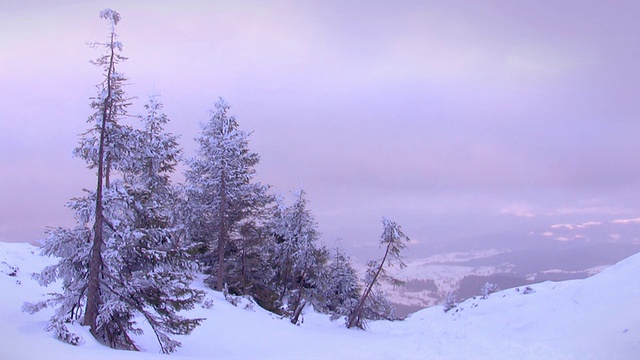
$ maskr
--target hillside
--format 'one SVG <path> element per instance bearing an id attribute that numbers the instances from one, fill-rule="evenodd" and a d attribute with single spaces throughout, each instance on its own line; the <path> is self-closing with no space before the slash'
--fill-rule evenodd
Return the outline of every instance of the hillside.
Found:
<path id="1" fill-rule="evenodd" d="M 640 253 L 615 265 L 588 279 L 559 282 L 548 282 L 532 285 L 533 293 L 525 294 L 525 288 L 507 290 L 492 294 L 486 300 L 470 299 L 446 314 L 440 306 L 419 311 L 404 321 L 371 323 L 369 331 L 347 330 L 340 321 L 332 322 L 322 314 L 306 313 L 302 326 L 296 326 L 255 306 L 247 310 L 243 304 L 236 307 L 227 302 L 220 293 L 209 291 L 207 297 L 215 303 L 212 308 L 197 307 L 189 315 L 208 318 L 191 336 L 180 338 L 184 345 L 172 359 L 446 359 L 636 359 L 640 351 L 640 313 L 636 310 L 640 295 Z M 0 359 L 128 359 L 168 359 L 165 355 L 158 354 L 151 334 L 142 335 L 141 342 L 147 352 L 141 353 L 112 350 L 96 343 L 84 328 L 77 326 L 72 328 L 85 339 L 77 348 L 63 343 L 42 330 L 50 313 L 46 311 L 33 315 L 22 313 L 20 308 L 24 300 L 35 301 L 50 289 L 40 287 L 28 276 L 53 260 L 37 255 L 37 249 L 31 245 L 0 243 Z"/>
<path id="2" fill-rule="evenodd" d="M 478 236 L 439 246 L 432 246 L 432 256 L 408 260 L 406 268 L 396 272 L 396 276 L 406 281 L 405 288 L 386 288 L 400 315 L 442 303 L 446 295 L 451 292 L 461 301 L 480 294 L 480 289 L 487 281 L 505 289 L 547 281 L 560 281 L 586 278 L 640 251 L 640 222 L 637 218 L 604 222 L 589 222 L 578 224 L 558 224 L 530 232 L 519 232 Z"/>

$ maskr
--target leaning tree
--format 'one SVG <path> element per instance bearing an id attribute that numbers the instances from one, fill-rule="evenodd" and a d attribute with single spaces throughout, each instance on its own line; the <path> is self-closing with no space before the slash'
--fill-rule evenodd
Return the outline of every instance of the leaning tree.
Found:
<path id="1" fill-rule="evenodd" d="M 410 240 L 401 230 L 400 226 L 393 221 L 383 218 L 383 231 L 380 241 L 380 245 L 385 247 L 385 253 L 381 260 L 369 261 L 365 279 L 366 287 L 359 300 L 347 318 L 347 328 L 358 327 L 364 329 L 366 319 L 376 316 L 385 316 L 376 313 L 373 304 L 385 309 L 384 300 L 381 304 L 380 294 L 376 293 L 375 288 L 381 280 L 390 282 L 394 285 L 400 285 L 402 282 L 389 275 L 387 271 L 387 267 L 396 267 L 403 268 L 405 265 L 400 255 L 401 250 L 407 246 L 404 244 Z"/>

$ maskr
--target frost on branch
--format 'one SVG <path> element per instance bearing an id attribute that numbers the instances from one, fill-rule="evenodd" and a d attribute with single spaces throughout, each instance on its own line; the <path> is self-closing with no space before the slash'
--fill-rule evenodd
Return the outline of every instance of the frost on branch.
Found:
<path id="1" fill-rule="evenodd" d="M 83 341 L 82 337 L 74 333 L 70 332 L 64 323 L 60 322 L 54 322 L 45 329 L 49 331 L 54 331 L 56 337 L 62 341 L 75 346 L 79 345 Z"/>
<path id="2" fill-rule="evenodd" d="M 121 19 L 121 18 L 119 13 L 113 10 L 107 8 L 107 9 L 102 10 L 100 13 L 100 18 L 107 20 L 109 22 L 111 33 L 115 33 L 115 27 Z"/>

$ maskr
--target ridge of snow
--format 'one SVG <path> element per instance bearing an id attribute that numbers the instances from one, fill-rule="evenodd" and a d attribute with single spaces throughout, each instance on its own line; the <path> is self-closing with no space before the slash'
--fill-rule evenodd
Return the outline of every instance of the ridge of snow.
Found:
<path id="1" fill-rule="evenodd" d="M 168 356 L 154 352 L 152 334 L 143 335 L 149 340 L 140 343 L 148 352 L 133 352 L 113 350 L 97 343 L 85 327 L 74 325 L 69 328 L 83 337 L 84 341 L 78 346 L 72 346 L 55 339 L 54 335 L 43 330 L 52 310 L 48 309 L 34 315 L 20 312 L 23 301 L 35 301 L 48 292 L 59 290 L 41 287 L 28 275 L 57 260 L 40 256 L 33 245 L 0 243 L 0 262 L 19 269 L 14 277 L 0 271 L 0 359 L 136 359 L 279 359 L 553 359 L 636 359 L 640 353 L 640 314 L 637 310 L 637 303 L 640 298 L 640 254 L 628 258 L 590 278 L 561 282 L 546 282 L 530 286 L 536 292 L 525 296 L 523 289 L 510 289 L 491 294 L 487 300 L 469 299 L 447 313 L 439 306 L 421 310 L 404 321 L 391 322 L 381 321 L 371 322 L 369 331 L 347 330 L 340 319 L 332 323 L 327 316 L 308 311 L 301 326 L 296 326 L 256 306 L 253 310 L 236 307 L 225 301 L 222 294 L 207 289 L 207 296 L 215 304 L 210 308 L 199 307 L 189 312 L 189 316 L 204 317 L 208 319 L 190 335 L 179 339 L 183 344 L 176 354 Z M 193 286 L 205 289 L 198 280 Z"/>

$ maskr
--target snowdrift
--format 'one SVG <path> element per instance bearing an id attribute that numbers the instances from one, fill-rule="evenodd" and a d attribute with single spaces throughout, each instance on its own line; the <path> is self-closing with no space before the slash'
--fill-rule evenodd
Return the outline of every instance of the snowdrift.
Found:
<path id="1" fill-rule="evenodd" d="M 209 290 L 206 297 L 213 306 L 199 306 L 188 315 L 208 319 L 189 336 L 180 338 L 183 344 L 175 355 L 160 355 L 152 334 L 147 333 L 138 340 L 146 352 L 117 351 L 98 344 L 82 326 L 69 327 L 84 339 L 80 346 L 71 346 L 56 339 L 53 334 L 43 330 L 52 311 L 48 309 L 32 316 L 20 311 L 23 301 L 37 301 L 45 294 L 59 289 L 41 287 L 29 276 L 56 260 L 37 255 L 37 248 L 29 244 L 0 243 L 0 359 L 227 359 L 640 359 L 640 275 L 640 254 L 631 257 L 588 279 L 563 282 L 547 282 L 530 286 L 531 290 L 523 288 L 505 290 L 490 295 L 488 299 L 470 299 L 446 313 L 438 306 L 417 312 L 404 321 L 371 323 L 368 331 L 347 330 L 341 320 L 332 322 L 326 316 L 311 312 L 304 315 L 304 324 L 296 326 L 245 301 L 235 306 L 226 301 L 221 293 Z M 204 288 L 200 282 L 197 287 Z"/>

